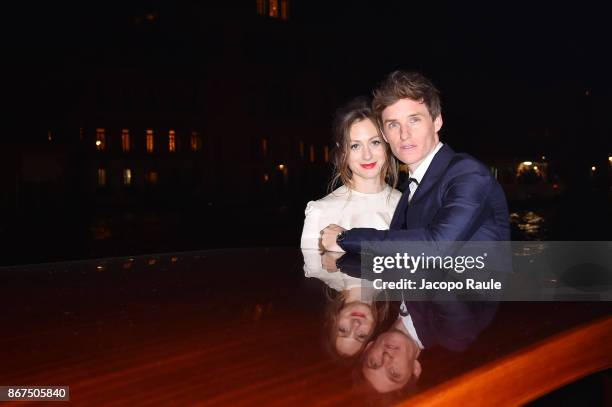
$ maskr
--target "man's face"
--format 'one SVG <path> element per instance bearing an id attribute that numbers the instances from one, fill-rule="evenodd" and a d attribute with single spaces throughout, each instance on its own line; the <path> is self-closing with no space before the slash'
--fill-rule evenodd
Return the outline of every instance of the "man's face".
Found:
<path id="1" fill-rule="evenodd" d="M 404 334 L 397 330 L 394 330 L 384 333 L 379 336 L 374 343 L 370 343 L 366 348 L 362 369 L 363 375 L 378 392 L 385 393 L 400 389 L 405 386 L 413 375 L 417 377 L 421 374 L 421 365 L 417 359 L 418 353 L 413 342 Z"/>
<path id="2" fill-rule="evenodd" d="M 385 139 L 390 145 L 392 152 L 399 160 L 408 165 L 410 171 L 414 172 L 423 159 L 433 150 L 439 141 L 438 132 L 442 126 L 442 119 L 441 115 L 433 119 L 430 115 L 426 105 L 422 102 L 409 99 L 401 99 L 389 106 L 382 111 L 383 130 Z"/>

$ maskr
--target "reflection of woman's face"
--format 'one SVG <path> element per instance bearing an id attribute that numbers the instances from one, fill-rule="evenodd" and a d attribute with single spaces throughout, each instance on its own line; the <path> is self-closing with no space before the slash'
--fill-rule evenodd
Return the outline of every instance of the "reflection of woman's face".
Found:
<path id="1" fill-rule="evenodd" d="M 337 339 L 335 343 L 338 353 L 343 355 L 352 356 L 362 350 L 365 344 L 374 330 L 375 322 L 370 306 L 361 302 L 356 301 L 347 304 L 341 309 L 338 315 L 335 334 Z"/>

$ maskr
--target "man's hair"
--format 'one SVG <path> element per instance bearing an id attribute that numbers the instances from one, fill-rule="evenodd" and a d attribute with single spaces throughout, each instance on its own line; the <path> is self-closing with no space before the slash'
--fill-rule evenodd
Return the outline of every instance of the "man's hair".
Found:
<path id="1" fill-rule="evenodd" d="M 427 108 L 432 119 L 437 118 L 441 113 L 441 104 L 438 90 L 429 79 L 417 72 L 402 71 L 397 71 L 391 72 L 373 93 L 373 99 L 372 106 L 379 125 L 382 129 L 382 113 L 384 109 L 402 99 L 409 99 L 424 103 Z"/>

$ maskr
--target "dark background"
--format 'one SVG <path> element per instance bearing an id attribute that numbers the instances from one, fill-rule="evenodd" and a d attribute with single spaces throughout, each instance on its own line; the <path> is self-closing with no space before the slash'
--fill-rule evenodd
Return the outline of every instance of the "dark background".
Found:
<path id="1" fill-rule="evenodd" d="M 306 201 L 324 196 L 331 171 L 324 148 L 330 147 L 330 125 L 335 109 L 354 96 L 368 93 L 394 69 L 417 69 L 432 79 L 442 93 L 444 125 L 440 138 L 456 150 L 470 153 L 491 167 L 509 197 L 514 239 L 573 240 L 610 240 L 612 149 L 611 96 L 610 23 L 603 7 L 590 2 L 567 5 L 554 2 L 496 3 L 381 1 L 287 1 L 287 15 L 270 16 L 271 1 L 180 3 L 160 0 L 109 4 L 105 2 L 7 6 L 4 13 L 4 83 L 5 115 L 0 156 L 0 223 L 1 265 L 224 247 L 298 244 Z M 517 166 L 524 161 L 541 162 L 548 169 L 543 177 L 517 177 Z M 154 151 L 146 152 L 145 131 L 154 131 Z M 130 150 L 122 151 L 121 130 L 130 131 Z M 96 149 L 97 128 L 105 131 L 105 149 Z M 176 151 L 168 152 L 169 130 L 176 133 Z M 191 139 L 198 136 L 202 148 L 191 149 Z M 100 168 L 105 170 L 105 185 L 97 179 Z M 127 186 L 123 172 L 130 168 L 131 180 Z"/>

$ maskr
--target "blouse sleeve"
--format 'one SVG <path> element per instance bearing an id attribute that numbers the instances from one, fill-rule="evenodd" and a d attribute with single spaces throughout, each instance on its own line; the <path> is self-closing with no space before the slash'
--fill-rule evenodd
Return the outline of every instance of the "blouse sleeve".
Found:
<path id="1" fill-rule="evenodd" d="M 303 230 L 301 238 L 301 249 L 319 249 L 320 247 L 319 243 L 320 239 L 320 224 L 321 210 L 318 206 L 315 201 L 310 201 L 307 205 L 305 212 L 305 218 Z"/>

